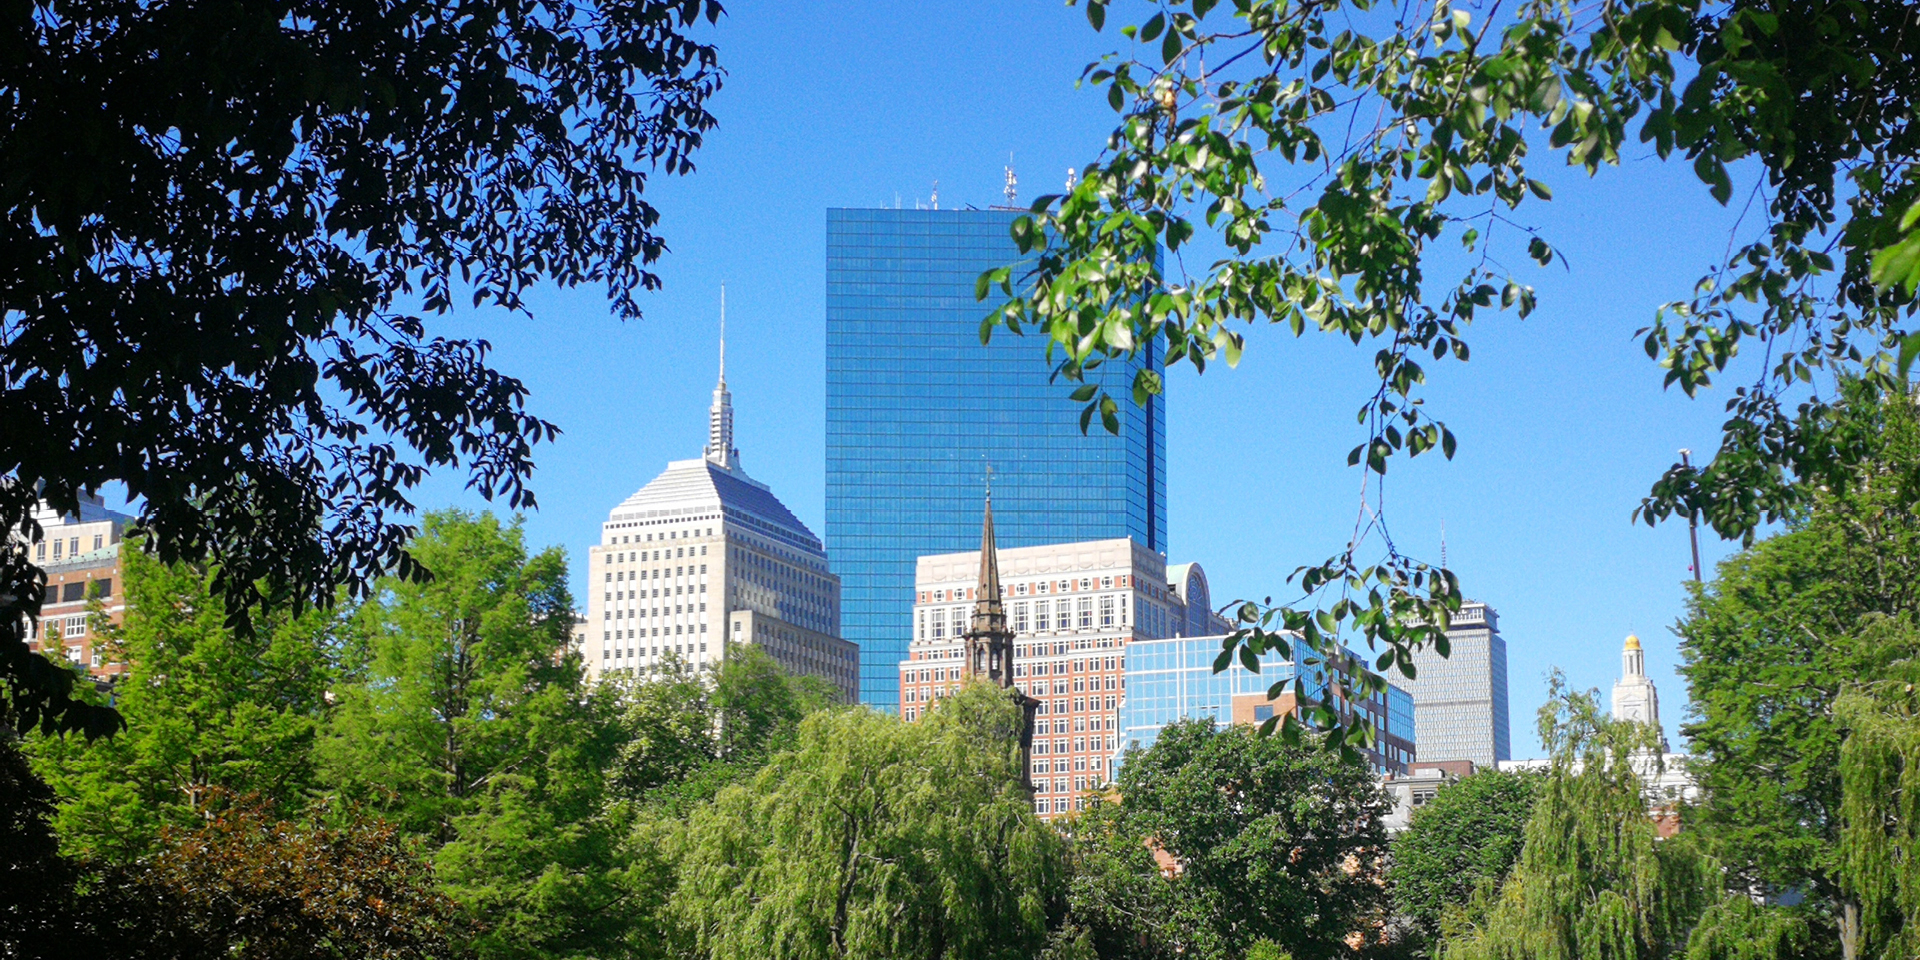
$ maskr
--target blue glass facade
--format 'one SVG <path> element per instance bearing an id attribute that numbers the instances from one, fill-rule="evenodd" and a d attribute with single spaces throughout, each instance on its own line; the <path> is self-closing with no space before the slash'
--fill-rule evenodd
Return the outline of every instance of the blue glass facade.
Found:
<path id="1" fill-rule="evenodd" d="M 1127 751 L 1151 749 L 1163 727 L 1184 719 L 1210 719 L 1222 727 L 1234 723 L 1234 698 L 1253 697 L 1264 699 L 1273 684 L 1294 679 L 1297 663 L 1315 663 L 1319 658 L 1297 638 L 1290 652 L 1269 650 L 1259 657 L 1261 672 L 1248 671 L 1236 656 L 1226 671 L 1216 674 L 1212 667 L 1221 650 L 1223 636 L 1131 640 L 1125 650 L 1125 695 L 1119 708 L 1119 746 L 1110 763 L 1109 777 L 1117 778 L 1119 765 Z M 1410 760 L 1415 728 L 1415 705 L 1411 695 L 1396 685 L 1389 685 L 1383 702 L 1373 700 L 1376 722 L 1385 721 L 1378 731 L 1392 740 L 1369 752 L 1377 766 L 1393 768 Z M 1325 696 L 1327 667 L 1312 666 L 1305 691 L 1311 699 Z M 1255 706 L 1251 720 L 1261 722 L 1272 716 L 1273 705 Z"/>
<path id="2" fill-rule="evenodd" d="M 1187 718 L 1210 718 L 1223 727 L 1232 723 L 1232 698 L 1251 696 L 1264 697 L 1273 684 L 1294 679 L 1296 664 L 1313 655 L 1302 643 L 1296 642 L 1292 653 L 1270 650 L 1260 656 L 1261 673 L 1250 672 L 1236 657 L 1226 671 L 1216 674 L 1212 667 L 1221 650 L 1221 637 L 1184 637 L 1155 640 L 1133 640 L 1126 647 L 1125 680 L 1126 694 L 1120 707 L 1120 750 L 1151 748 L 1163 727 Z M 1315 696 L 1320 695 L 1320 684 L 1309 686 Z"/>
<path id="3" fill-rule="evenodd" d="M 990 307 L 974 298 L 977 276 L 1020 258 L 1007 230 L 1018 214 L 1013 211 L 834 209 L 827 214 L 827 363 L 826 538 L 833 569 L 842 579 L 842 635 L 861 646 L 861 701 L 890 711 L 898 708 L 898 667 L 911 636 L 914 567 L 917 556 L 977 549 L 986 466 L 992 465 L 996 530 L 1001 548 L 1128 537 L 1166 554 L 1163 399 L 1142 408 L 1125 401 L 1138 363 L 1110 365 L 1099 374 L 1121 403 L 1121 432 L 1115 437 L 1096 424 L 1083 436 L 1068 386 L 1051 382 L 1044 341 L 999 330 L 986 347 L 979 342 L 980 322 Z"/>

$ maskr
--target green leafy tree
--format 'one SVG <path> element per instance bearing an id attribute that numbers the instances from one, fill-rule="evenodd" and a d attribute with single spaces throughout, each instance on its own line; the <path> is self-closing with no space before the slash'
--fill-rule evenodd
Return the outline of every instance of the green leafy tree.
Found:
<path id="1" fill-rule="evenodd" d="M 435 5 L 374 0 L 309 0 L 280 4 L 52 0 L 8 8 L 0 50 L 0 300 L 0 424 L 33 426 L 0 433 L 0 703 L 12 724 L 105 733 L 119 725 L 112 709 L 75 698 L 72 676 L 28 654 L 20 623 L 42 603 L 45 575 L 27 559 L 35 500 L 72 512 L 81 492 L 120 482 L 141 507 L 148 547 L 165 560 L 209 563 L 236 627 L 269 599 L 329 603 L 343 584 L 357 592 L 384 574 L 412 577 L 408 495 L 430 467 L 464 468 L 479 492 L 531 507 L 532 446 L 558 430 L 525 411 L 526 386 L 490 366 L 486 341 L 438 336 L 431 325 L 462 301 L 526 313 L 525 290 L 540 283 L 605 285 L 620 317 L 638 318 L 638 295 L 660 284 L 648 267 L 667 249 L 645 191 L 654 176 L 685 174 L 714 119 L 705 106 L 721 80 L 715 49 L 688 34 L 722 12 L 717 0 L 453 0 Z"/>
<path id="2" fill-rule="evenodd" d="M 1850 902 L 1859 905 L 1854 956 L 1892 960 L 1920 955 L 1920 691 L 1920 640 L 1909 623 L 1879 618 L 1862 632 L 1867 643 L 1902 652 L 1896 661 L 1877 676 L 1853 682 L 1835 705 L 1836 718 L 1848 729 L 1839 753 L 1841 786 L 1840 879 Z"/>
<path id="3" fill-rule="evenodd" d="M 343 687 L 321 751 L 327 780 L 345 801 L 364 805 L 428 845 L 443 889 L 477 922 L 479 953 L 486 957 L 590 956 L 621 937 L 616 832 L 602 815 L 607 794 L 606 775 L 617 742 L 609 699 L 586 688 L 578 656 L 566 652 L 572 617 L 564 557 L 556 548 L 528 557 L 519 524 L 505 525 L 492 516 L 452 511 L 428 514 L 410 550 L 434 575 L 426 584 L 392 579 L 360 609 L 367 649 L 357 682 Z"/>
<path id="4" fill-rule="evenodd" d="M 75 908 L 74 888 L 81 871 L 59 853 L 59 841 L 52 827 L 55 805 L 53 792 L 34 772 L 15 739 L 0 737 L 0 957 L 38 960 L 72 954 L 83 911 Z"/>
<path id="5" fill-rule="evenodd" d="M 1443 918 L 1449 910 L 1464 910 L 1490 902 L 1518 859 L 1541 778 L 1533 773 L 1483 770 L 1441 789 L 1433 799 L 1414 812 L 1409 828 L 1393 840 L 1390 879 L 1396 911 L 1413 925 L 1422 942 L 1431 942 L 1441 934 Z M 1467 923 L 1481 918 L 1469 913 Z"/>
<path id="6" fill-rule="evenodd" d="M 971 684 L 915 725 L 863 709 L 818 712 L 802 720 L 796 747 L 775 757 L 750 785 L 729 786 L 711 803 L 693 812 L 681 841 L 674 912 L 697 954 L 719 960 L 757 958 L 1027 958 L 1041 950 L 1058 904 L 1061 855 L 1058 836 L 1034 816 L 1019 764 L 1020 711 L 1001 691 L 984 684 Z"/>
<path id="7" fill-rule="evenodd" d="M 671 669 L 630 679 L 614 676 L 602 682 L 616 688 L 619 701 L 619 746 L 611 775 L 617 792 L 622 798 L 680 806 L 709 799 L 725 784 L 753 776 L 769 757 L 795 744 L 801 719 L 834 703 L 834 690 L 819 678 L 789 675 L 766 651 L 749 644 L 729 644 L 718 670 L 709 677 Z"/>
<path id="8" fill-rule="evenodd" d="M 1076 840 L 1073 916 L 1090 929 L 1101 956 L 1240 958 L 1263 941 L 1302 960 L 1347 955 L 1349 938 L 1373 941 L 1382 933 L 1388 903 L 1382 876 L 1388 841 L 1380 819 L 1389 805 L 1366 764 L 1313 742 L 1293 743 L 1239 725 L 1218 730 L 1210 721 L 1189 720 L 1165 727 L 1151 749 L 1130 754 L 1120 770 L 1114 802 L 1094 807 L 1070 829 Z"/>
<path id="9" fill-rule="evenodd" d="M 1334 656 L 1343 630 L 1379 652 L 1374 670 L 1409 669 L 1412 650 L 1429 644 L 1446 653 L 1443 626 L 1461 598 L 1456 577 L 1397 550 L 1379 513 L 1388 465 L 1397 457 L 1455 453 L 1457 438 L 1422 395 L 1431 367 L 1468 360 L 1471 322 L 1494 312 L 1532 313 L 1537 301 L 1524 270 L 1562 260 L 1549 237 L 1526 225 L 1528 206 L 1551 200 L 1540 160 L 1593 174 L 1642 142 L 1656 155 L 1689 161 L 1708 195 L 1727 204 L 1742 169 L 1758 176 L 1723 262 L 1651 316 L 1637 333 L 1667 384 L 1693 396 L 1725 374 L 1750 384 L 1731 395 L 1720 450 L 1707 463 L 1675 465 L 1655 481 L 1637 514 L 1650 523 L 1679 513 L 1734 538 L 1795 512 L 1846 452 L 1814 441 L 1838 392 L 1828 378 L 1842 372 L 1883 393 L 1900 389 L 1920 343 L 1912 328 L 1920 143 L 1907 109 L 1920 95 L 1920 23 L 1907 0 L 1827 0 L 1783 5 L 1762 0 L 1603 0 L 1593 5 L 1541 0 L 1477 7 L 1437 0 L 1387 7 L 1364 0 L 1174 0 L 1143 6 L 1122 33 L 1129 45 L 1084 72 L 1119 116 L 1103 150 L 1065 194 L 1039 197 L 1011 231 L 1025 259 L 979 277 L 978 295 L 998 301 L 980 330 L 1036 334 L 1091 419 L 1117 430 L 1119 404 L 1161 393 L 1164 373 L 1148 364 L 1119 398 L 1086 373 L 1122 357 L 1160 356 L 1166 366 L 1238 362 L 1250 327 L 1340 337 L 1369 353 L 1378 383 L 1358 405 L 1359 436 L 1347 460 L 1372 476 L 1362 493 L 1364 522 L 1326 560 L 1299 568 L 1296 598 L 1240 605 L 1237 645 L 1286 649 L 1296 633 L 1323 656 Z M 1313 722 L 1343 738 L 1353 726 L 1336 711 L 1313 711 Z M 1091 26 L 1104 28 L 1110 0 L 1085 0 Z M 1358 681 L 1374 693 L 1383 680 L 1369 673 Z"/>
<path id="10" fill-rule="evenodd" d="M 1818 442 L 1850 449 L 1857 466 L 1832 477 L 1790 529 L 1722 562 L 1714 580 L 1697 593 L 1678 629 L 1691 705 L 1690 721 L 1682 728 L 1692 743 L 1692 770 L 1708 800 L 1688 820 L 1740 886 L 1795 892 L 1809 899 L 1820 938 L 1852 944 L 1858 940 L 1860 903 L 1846 889 L 1841 841 L 1843 791 L 1841 757 L 1848 726 L 1835 710 L 1841 695 L 1857 683 L 1885 678 L 1893 663 L 1912 655 L 1912 632 L 1880 627 L 1871 640 L 1862 633 L 1872 623 L 1914 624 L 1920 611 L 1920 426 L 1910 399 L 1883 401 L 1857 393 L 1824 424 Z"/>
<path id="11" fill-rule="evenodd" d="M 1561 675 L 1551 677 L 1552 697 L 1540 710 L 1541 737 L 1552 761 L 1527 824 L 1521 855 L 1483 921 L 1443 941 L 1437 955 L 1445 960 L 1562 960 L 1653 960 L 1683 951 L 1701 914 L 1722 898 L 1719 866 L 1683 839 L 1660 841 L 1648 810 L 1636 764 L 1657 762 L 1655 731 L 1638 724 L 1613 722 L 1600 714 L 1594 693 L 1567 692 Z"/>
<path id="12" fill-rule="evenodd" d="M 201 821 L 209 792 L 224 791 L 267 798 L 282 816 L 297 815 L 318 784 L 314 749 L 324 721 L 327 691 L 337 677 L 336 660 L 351 632 L 334 614 L 311 608 L 297 617 L 277 612 L 258 618 L 250 632 L 232 630 L 211 573 L 184 563 L 165 564 L 130 543 L 123 561 L 125 612 L 121 626 L 98 622 L 104 644 L 130 668 L 114 688 L 114 701 L 123 715 L 139 723 L 111 739 L 39 738 L 27 744 L 39 773 L 52 787 L 59 801 L 55 823 L 64 851 L 95 861 L 127 861 L 153 852 L 164 827 L 186 828 Z"/>

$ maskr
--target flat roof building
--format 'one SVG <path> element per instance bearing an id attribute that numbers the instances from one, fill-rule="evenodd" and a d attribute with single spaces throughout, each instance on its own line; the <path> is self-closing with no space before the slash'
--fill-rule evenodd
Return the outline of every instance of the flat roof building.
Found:
<path id="1" fill-rule="evenodd" d="M 63 515 L 43 505 L 34 513 L 43 536 L 29 544 L 29 556 L 47 575 L 47 589 L 38 624 L 29 624 L 28 645 L 31 651 L 57 651 L 64 659 L 97 677 L 112 678 L 128 669 L 95 629 L 101 625 L 92 618 L 90 603 L 99 600 L 102 614 L 114 625 L 122 622 L 124 615 L 124 584 L 121 559 L 122 537 L 134 518 L 105 508 L 102 498 L 83 495 L 78 515 Z"/>
<path id="2" fill-rule="evenodd" d="M 1151 554 L 1166 554 L 1164 400 L 1155 396 L 1144 408 L 1128 401 L 1135 372 L 1160 366 L 1159 344 L 1149 341 L 1138 356 L 1112 360 L 1086 375 L 1120 399 L 1118 435 L 1080 429 L 1080 405 L 1069 400 L 1039 342 L 1002 331 L 983 346 L 980 323 L 990 307 L 974 296 L 981 273 L 1022 259 L 1008 232 L 1019 210 L 832 209 L 826 217 L 826 538 L 844 587 L 843 635 L 862 648 L 861 701 L 886 710 L 901 708 L 899 669 L 913 634 L 916 558 L 975 548 L 982 478 L 992 468 L 997 534 L 1002 548 L 1131 538 Z"/>
<path id="3" fill-rule="evenodd" d="M 1269 689 L 1296 676 L 1297 665 L 1322 659 L 1297 638 L 1288 650 L 1268 650 L 1257 657 L 1260 672 L 1248 670 L 1237 655 L 1221 673 L 1213 669 L 1227 635 L 1222 631 L 1218 635 L 1141 640 L 1129 646 L 1124 681 L 1126 697 L 1120 712 L 1121 739 L 1111 761 L 1111 775 L 1116 776 L 1126 751 L 1150 749 L 1165 726 L 1186 719 L 1209 719 L 1220 725 L 1258 724 L 1291 714 L 1302 719 L 1309 705 L 1290 689 L 1271 699 Z M 1335 691 L 1335 706 L 1346 716 L 1358 715 L 1373 723 L 1378 742 L 1361 750 L 1378 772 L 1397 773 L 1416 759 L 1416 713 L 1413 699 L 1401 688 L 1390 683 L 1384 693 L 1353 702 Z M 1308 668 L 1306 691 L 1315 700 L 1327 697 L 1330 672 L 1323 663 Z"/>
<path id="4" fill-rule="evenodd" d="M 1415 678 L 1397 677 L 1395 681 L 1412 695 L 1417 708 L 1416 721 L 1422 761 L 1467 760 L 1482 768 L 1492 768 L 1511 758 L 1506 642 L 1499 632 L 1498 613 L 1485 603 L 1467 600 L 1452 618 L 1447 632 L 1451 655 L 1443 657 L 1430 645 L 1414 651 Z"/>
<path id="5" fill-rule="evenodd" d="M 1084 808 L 1087 796 L 1109 782 L 1130 645 L 1143 639 L 1177 635 L 1192 621 L 1222 628 L 1226 622 L 1210 611 L 1198 616 L 1182 598 L 1208 603 L 1204 571 L 1195 563 L 1176 567 L 1183 577 L 1179 590 L 1167 581 L 1168 569 L 1157 552 L 1126 538 L 996 550 L 1003 611 L 1014 639 L 1013 684 L 1038 702 L 1029 771 L 1034 788 L 1036 812 L 1047 818 Z M 917 721 L 941 698 L 957 691 L 964 678 L 963 639 L 973 614 L 981 568 L 980 551 L 918 557 L 911 608 L 912 635 L 906 657 L 896 663 L 904 718 Z M 999 490 L 996 483 L 993 502 L 997 521 Z"/>

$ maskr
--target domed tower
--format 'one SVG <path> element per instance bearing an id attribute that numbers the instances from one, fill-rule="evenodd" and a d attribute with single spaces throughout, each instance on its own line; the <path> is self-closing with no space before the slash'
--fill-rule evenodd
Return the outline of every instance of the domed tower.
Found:
<path id="1" fill-rule="evenodd" d="M 1623 674 L 1614 686 L 1612 696 L 1612 718 L 1617 721 L 1628 720 L 1649 725 L 1657 731 L 1662 731 L 1658 710 L 1657 690 L 1644 672 L 1644 653 L 1638 637 L 1630 634 L 1626 639 L 1623 651 Z M 1667 747 L 1663 731 L 1660 735 L 1660 750 L 1665 753 Z"/>

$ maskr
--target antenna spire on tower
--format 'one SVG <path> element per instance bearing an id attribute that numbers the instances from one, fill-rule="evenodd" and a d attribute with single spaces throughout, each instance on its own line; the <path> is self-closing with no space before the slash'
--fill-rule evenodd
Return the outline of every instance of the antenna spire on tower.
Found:
<path id="1" fill-rule="evenodd" d="M 739 470 L 739 454 L 733 443 L 733 416 L 725 372 L 725 283 L 721 286 L 720 306 L 719 373 L 709 416 L 709 439 L 704 451 L 704 458 L 726 470 Z"/>
<path id="2" fill-rule="evenodd" d="M 1017 179 L 1012 165 L 1013 161 L 1013 154 L 1010 150 L 1008 165 L 1005 169 L 1005 182 L 1004 193 L 1008 206 L 1016 206 L 1017 194 Z"/>

